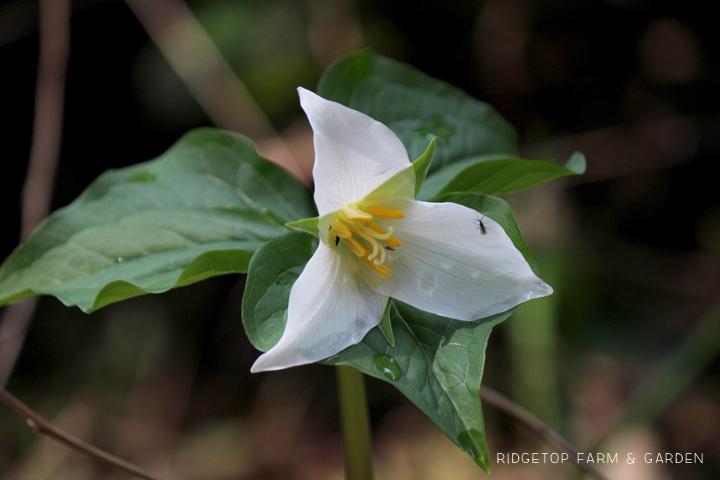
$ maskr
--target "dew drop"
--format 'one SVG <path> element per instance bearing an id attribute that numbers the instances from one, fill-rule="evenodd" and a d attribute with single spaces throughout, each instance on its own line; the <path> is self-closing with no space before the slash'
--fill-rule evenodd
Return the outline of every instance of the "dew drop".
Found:
<path id="1" fill-rule="evenodd" d="M 121 263 L 125 260 L 121 257 L 119 257 L 117 260 L 118 263 Z"/>
<path id="2" fill-rule="evenodd" d="M 352 277 L 351 275 L 346 273 L 345 275 L 344 273 L 342 280 L 344 284 L 349 285 L 350 285 L 352 281 Z"/>
<path id="3" fill-rule="evenodd" d="M 374 362 L 377 369 L 386 377 L 393 381 L 397 381 L 402 377 L 402 372 L 398 363 L 390 354 L 376 354 L 374 357 Z"/>
<path id="4" fill-rule="evenodd" d="M 143 183 L 152 182 L 157 180 L 157 176 L 150 172 L 142 170 L 136 170 L 128 179 L 129 181 L 139 183 Z"/>
<path id="5" fill-rule="evenodd" d="M 264 207 L 260 209 L 261 213 L 263 213 L 264 214 L 268 212 L 268 209 Z"/>

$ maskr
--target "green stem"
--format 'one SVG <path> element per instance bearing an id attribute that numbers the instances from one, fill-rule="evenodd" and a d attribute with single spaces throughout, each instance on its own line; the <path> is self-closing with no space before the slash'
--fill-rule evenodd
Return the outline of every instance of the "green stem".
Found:
<path id="1" fill-rule="evenodd" d="M 372 480 L 373 476 L 372 471 L 371 441 L 369 419 L 364 380 L 363 374 L 351 366 L 338 365 L 337 370 L 340 410 L 342 425 L 346 475 L 346 480 Z"/>

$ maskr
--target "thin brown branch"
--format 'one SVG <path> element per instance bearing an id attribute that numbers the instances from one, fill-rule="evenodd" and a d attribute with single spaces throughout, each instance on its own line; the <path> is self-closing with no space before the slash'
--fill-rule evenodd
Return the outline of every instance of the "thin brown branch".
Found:
<path id="1" fill-rule="evenodd" d="M 39 5 L 40 23 L 40 54 L 38 72 L 33 137 L 27 178 L 23 191 L 22 239 L 26 237 L 48 214 L 51 205 L 52 187 L 59 155 L 62 131 L 65 83 L 70 44 L 70 13 L 71 9 L 69 0 L 41 0 Z"/>
<path id="2" fill-rule="evenodd" d="M 70 45 L 70 21 L 71 11 L 70 0 L 39 0 L 40 49 L 36 90 L 33 133 L 30 157 L 26 179 L 22 194 L 21 231 L 21 240 L 27 237 L 30 233 L 50 212 L 54 180 L 59 156 L 62 132 L 65 84 Z M 11 374 L 25 339 L 25 333 L 35 310 L 36 301 L 31 299 L 9 307 L 4 313 L 0 329 L 0 386 L 5 385 Z"/>
<path id="3" fill-rule="evenodd" d="M 136 476 L 148 480 L 160 480 L 160 478 L 145 470 L 127 461 L 99 449 L 73 436 L 50 422 L 35 412 L 9 392 L 4 388 L 0 386 L 0 400 L 26 419 L 29 426 L 38 434 L 49 436 L 80 452 L 91 456 L 108 465 Z"/>
<path id="4" fill-rule="evenodd" d="M 271 140 L 280 156 L 271 159 L 292 172 L 302 180 L 307 181 L 307 176 L 255 100 L 183 0 L 157 0 L 150 2 L 143 0 L 125 0 L 154 43 L 213 123 L 218 127 L 242 133 L 256 141 Z"/>
<path id="5" fill-rule="evenodd" d="M 496 391 L 485 386 L 481 386 L 480 391 L 481 398 L 504 412 L 516 421 L 521 424 L 555 449 L 568 454 L 571 459 L 583 470 L 594 477 L 601 480 L 608 480 L 606 476 L 595 467 L 587 462 L 579 460 L 579 451 L 566 440 L 547 426 L 542 421 L 519 405 Z"/>

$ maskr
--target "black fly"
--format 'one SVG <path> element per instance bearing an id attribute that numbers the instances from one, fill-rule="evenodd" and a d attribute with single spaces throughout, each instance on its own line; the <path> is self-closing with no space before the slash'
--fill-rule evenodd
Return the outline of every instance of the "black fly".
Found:
<path id="1" fill-rule="evenodd" d="M 385 248 L 390 251 L 395 251 L 395 249 L 390 246 L 386 246 Z"/>
<path id="2" fill-rule="evenodd" d="M 486 235 L 487 233 L 487 229 L 485 224 L 482 219 L 479 216 L 475 221 L 477 226 L 480 231 L 481 235 Z"/>

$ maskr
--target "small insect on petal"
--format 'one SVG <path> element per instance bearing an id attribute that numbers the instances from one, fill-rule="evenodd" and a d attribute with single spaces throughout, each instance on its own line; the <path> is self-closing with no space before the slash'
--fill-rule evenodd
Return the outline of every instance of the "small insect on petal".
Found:
<path id="1" fill-rule="evenodd" d="M 482 236 L 487 234 L 487 229 L 485 224 L 481 218 L 479 216 L 475 221 Z"/>

